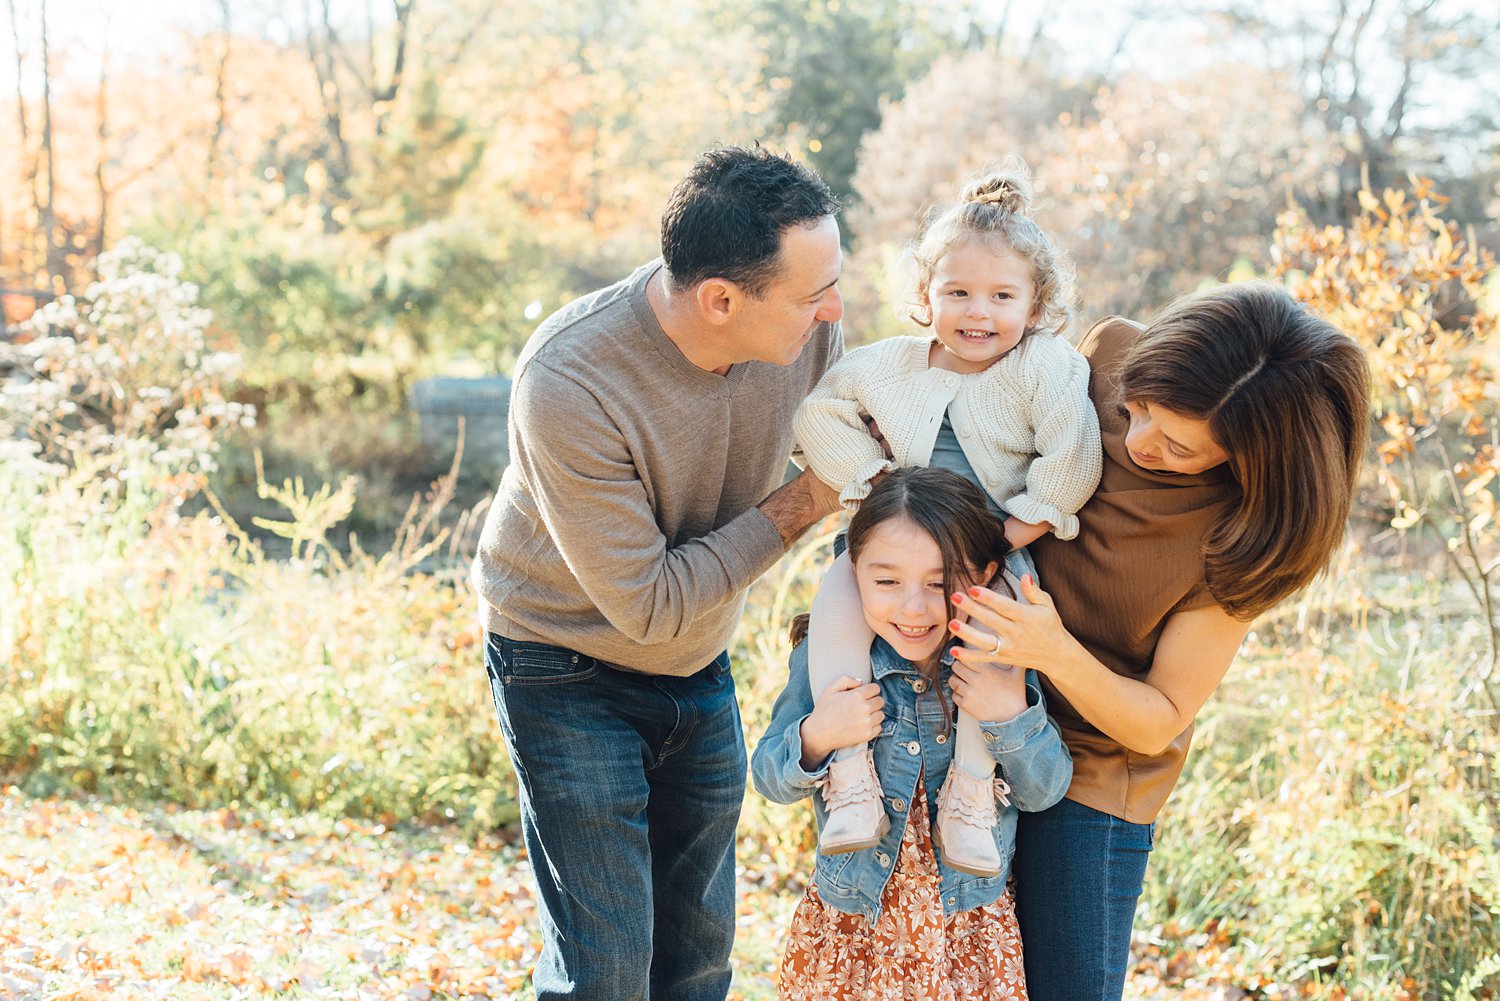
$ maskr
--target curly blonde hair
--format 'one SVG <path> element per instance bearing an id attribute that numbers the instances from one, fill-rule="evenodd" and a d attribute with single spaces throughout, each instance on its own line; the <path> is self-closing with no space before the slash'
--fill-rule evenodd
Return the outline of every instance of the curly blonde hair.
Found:
<path id="1" fill-rule="evenodd" d="M 1010 252 L 1030 264 L 1033 280 L 1033 322 L 1026 330 L 1047 329 L 1060 334 L 1070 322 L 1076 288 L 1073 264 L 1055 236 L 1037 224 L 1031 214 L 1033 191 L 1031 172 L 1022 158 L 1011 154 L 990 171 L 970 181 L 963 189 L 958 201 L 934 208 L 917 240 L 907 248 L 908 291 L 906 317 L 923 327 L 931 325 L 931 309 L 928 295 L 933 274 L 940 260 L 957 246 L 978 238 L 997 251 Z"/>

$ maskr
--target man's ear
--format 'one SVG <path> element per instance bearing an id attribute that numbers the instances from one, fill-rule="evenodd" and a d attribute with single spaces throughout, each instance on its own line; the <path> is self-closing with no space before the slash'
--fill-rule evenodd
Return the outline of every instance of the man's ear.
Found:
<path id="1" fill-rule="evenodd" d="M 695 291 L 695 300 L 701 315 L 708 323 L 715 325 L 724 325 L 737 316 L 743 300 L 743 293 L 734 283 L 722 278 L 708 278 L 699 283 Z"/>

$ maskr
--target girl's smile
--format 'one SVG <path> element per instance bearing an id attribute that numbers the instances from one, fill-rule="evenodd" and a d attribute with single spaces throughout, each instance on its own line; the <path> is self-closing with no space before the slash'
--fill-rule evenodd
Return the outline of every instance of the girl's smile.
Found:
<path id="1" fill-rule="evenodd" d="M 864 542 L 854 568 L 862 607 L 869 627 L 905 659 L 919 663 L 935 654 L 948 639 L 947 624 L 952 617 L 945 584 L 943 556 L 934 538 L 909 518 L 901 517 L 879 523 Z M 997 569 L 992 565 L 980 579 L 987 579 Z"/>

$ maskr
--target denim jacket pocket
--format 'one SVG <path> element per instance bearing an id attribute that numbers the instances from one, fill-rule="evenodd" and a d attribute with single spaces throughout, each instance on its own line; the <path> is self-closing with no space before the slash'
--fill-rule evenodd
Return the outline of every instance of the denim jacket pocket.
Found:
<path id="1" fill-rule="evenodd" d="M 598 662 L 593 658 L 562 647 L 534 642 L 514 642 L 501 640 L 500 651 L 501 682 L 507 685 L 549 685 L 582 682 L 593 677 L 598 673 Z M 494 644 L 497 638 L 492 636 L 489 641 Z"/>

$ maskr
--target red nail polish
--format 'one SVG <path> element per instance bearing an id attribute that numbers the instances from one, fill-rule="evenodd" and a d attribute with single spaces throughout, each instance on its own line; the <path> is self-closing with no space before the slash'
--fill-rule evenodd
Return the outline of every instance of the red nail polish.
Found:
<path id="1" fill-rule="evenodd" d="M 956 633 L 960 627 L 960 623 L 955 620 L 949 622 L 948 627 L 951 631 Z"/>
<path id="2" fill-rule="evenodd" d="M 956 593 L 951 596 L 952 601 L 955 605 L 960 604 L 964 601 L 964 595 Z"/>
<path id="3" fill-rule="evenodd" d="M 980 589 L 976 587 L 971 587 L 969 590 L 969 594 L 974 597 L 979 597 Z"/>

